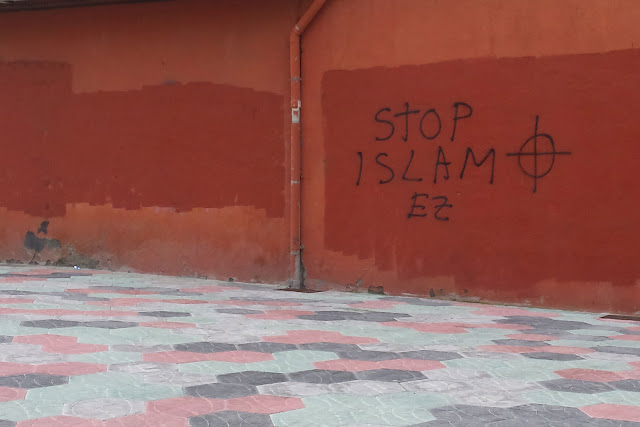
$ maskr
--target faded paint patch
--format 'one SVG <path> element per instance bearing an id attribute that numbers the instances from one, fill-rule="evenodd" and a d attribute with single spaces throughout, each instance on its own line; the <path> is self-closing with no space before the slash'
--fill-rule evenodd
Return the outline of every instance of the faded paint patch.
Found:
<path id="1" fill-rule="evenodd" d="M 0 185 L 8 190 L 0 193 L 0 206 L 49 219 L 64 215 L 66 206 L 73 203 L 110 204 L 117 208 L 134 209 L 157 206 L 183 211 L 199 207 L 252 206 L 265 210 L 270 217 L 284 216 L 284 98 L 280 95 L 227 85 L 196 83 L 150 86 L 126 92 L 104 92 L 76 95 L 71 92 L 71 67 L 65 64 L 42 62 L 0 63 L 0 124 L 5 143 L 0 161 Z"/>

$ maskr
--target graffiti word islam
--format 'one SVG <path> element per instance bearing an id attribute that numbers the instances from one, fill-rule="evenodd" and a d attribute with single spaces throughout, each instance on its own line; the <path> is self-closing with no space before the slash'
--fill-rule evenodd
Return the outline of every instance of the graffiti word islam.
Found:
<path id="1" fill-rule="evenodd" d="M 432 182 L 433 184 L 455 178 L 463 181 L 472 169 L 482 170 L 488 185 L 493 185 L 495 177 L 496 151 L 494 147 L 475 149 L 468 146 L 455 158 L 441 145 L 433 146 L 433 153 L 428 170 L 415 165 L 419 162 L 424 165 L 424 159 L 419 159 L 414 149 L 408 144 L 408 151 L 399 158 L 381 149 L 373 153 L 357 152 L 358 170 L 355 185 L 359 187 L 365 179 L 374 179 L 380 186 L 400 181 L 415 182 Z M 413 108 L 406 102 L 401 110 L 395 111 L 388 107 L 381 108 L 373 115 L 376 128 L 376 147 L 385 147 L 384 143 L 394 137 L 406 143 L 411 139 L 455 142 L 456 134 L 466 121 L 473 117 L 473 107 L 465 102 L 454 102 L 449 112 L 441 114 L 434 108 L 424 110 Z M 549 175 L 555 164 L 557 156 L 567 156 L 572 154 L 568 151 L 557 151 L 554 139 L 550 134 L 540 132 L 541 122 L 540 117 L 536 114 L 532 131 L 526 135 L 517 151 L 506 153 L 507 157 L 516 159 L 521 172 L 532 181 L 532 193 L 538 192 L 538 181 Z M 446 195 L 415 192 L 409 197 L 407 219 L 431 217 L 439 221 L 449 221 L 448 209 L 454 208 Z M 451 120 L 451 134 L 443 135 L 443 120 Z"/>

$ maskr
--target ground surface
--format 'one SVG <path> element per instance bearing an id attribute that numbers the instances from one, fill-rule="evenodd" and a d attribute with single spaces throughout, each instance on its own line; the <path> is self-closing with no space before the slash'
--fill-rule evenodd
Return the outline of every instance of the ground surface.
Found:
<path id="1" fill-rule="evenodd" d="M 391 426 L 419 425 L 430 426 L 640 426 L 640 323 L 605 320 L 594 314 L 455 303 L 437 300 L 330 292 L 310 294 L 277 291 L 272 287 L 168 277 L 74 270 L 0 266 L 0 426 L 244 426 L 335 426 L 350 425 Z"/>

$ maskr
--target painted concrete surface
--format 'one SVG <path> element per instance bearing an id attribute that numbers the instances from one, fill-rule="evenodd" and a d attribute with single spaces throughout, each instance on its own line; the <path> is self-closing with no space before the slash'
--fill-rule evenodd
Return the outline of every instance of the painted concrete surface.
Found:
<path id="1" fill-rule="evenodd" d="M 439 300 L 352 293 L 288 293 L 265 285 L 95 271 L 6 265 L 0 267 L 0 426 L 230 426 L 481 426 L 543 425 L 618 426 L 640 425 L 640 322 L 602 320 L 598 314 L 461 303 Z"/>

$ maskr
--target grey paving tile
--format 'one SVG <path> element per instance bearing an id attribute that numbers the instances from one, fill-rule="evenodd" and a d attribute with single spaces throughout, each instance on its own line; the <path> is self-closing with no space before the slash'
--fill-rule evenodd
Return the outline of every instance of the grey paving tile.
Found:
<path id="1" fill-rule="evenodd" d="M 244 384 L 253 385 L 263 385 L 284 382 L 288 381 L 288 379 L 284 374 L 280 373 L 255 371 L 243 371 L 245 372 L 231 373 L 217 376 L 218 381 L 222 383 Z"/>
<path id="2" fill-rule="evenodd" d="M 36 295 L 39 293 L 34 291 L 20 290 L 0 290 L 1 295 L 2 294 L 11 295 Z"/>
<path id="3" fill-rule="evenodd" d="M 0 419 L 0 427 L 14 427 L 18 424 L 16 422 L 7 420 Z"/>
<path id="4" fill-rule="evenodd" d="M 235 344 L 222 343 L 214 342 L 195 342 L 193 343 L 178 344 L 174 345 L 174 350 L 180 351 L 200 353 L 215 353 L 220 352 L 235 351 L 237 348 Z"/>
<path id="5" fill-rule="evenodd" d="M 231 398 L 243 397 L 256 394 L 258 393 L 256 387 L 251 385 L 241 384 L 213 383 L 187 387 L 184 388 L 185 395 L 190 396 L 208 398 L 228 399 Z"/>
<path id="6" fill-rule="evenodd" d="M 438 419 L 430 422 L 414 425 L 418 426 L 437 427 L 443 426 L 466 427 L 470 426 L 477 427 L 483 426 L 500 427 L 541 426 L 580 426 L 599 427 L 619 425 L 626 427 L 628 423 L 619 421 L 592 419 L 576 408 L 557 406 L 533 404 L 528 404 L 509 408 L 499 408 L 465 405 L 457 405 L 438 408 L 431 410 L 432 414 Z"/>
<path id="7" fill-rule="evenodd" d="M 399 358 L 414 359 L 423 360 L 444 361 L 458 359 L 464 357 L 456 352 L 441 351 L 427 350 L 418 350 L 416 351 L 397 352 Z"/>
<path id="8" fill-rule="evenodd" d="M 221 412 L 218 412 L 208 415 L 189 418 L 189 427 L 227 427 L 236 426 L 269 427 L 273 427 L 273 424 L 269 415 L 265 414 L 258 414 L 242 412 L 225 411 Z"/>
<path id="9" fill-rule="evenodd" d="M 640 357 L 640 348 L 627 347 L 607 346 L 596 346 L 592 348 L 596 351 L 601 352 L 620 354 L 634 355 Z"/>
<path id="10" fill-rule="evenodd" d="M 133 322 L 127 322 L 111 320 L 106 321 L 93 321 L 83 322 L 79 325 L 81 326 L 94 328 L 109 329 L 116 329 L 129 328 L 138 326 L 138 324 Z"/>
<path id="11" fill-rule="evenodd" d="M 110 298 L 94 296 L 79 293 L 61 292 L 43 292 L 38 294 L 44 296 L 52 296 L 61 298 L 66 300 L 75 301 L 108 301 Z"/>
<path id="12" fill-rule="evenodd" d="M 45 320 L 25 321 L 21 322 L 21 326 L 30 327 L 50 329 L 62 328 L 75 327 L 81 324 L 79 323 L 81 322 L 56 319 L 49 319 Z"/>
<path id="13" fill-rule="evenodd" d="M 150 311 L 148 312 L 141 312 L 138 314 L 142 316 L 159 317 L 165 318 L 172 317 L 187 317 L 191 316 L 191 314 L 187 312 L 182 312 L 160 311 Z"/>
<path id="14" fill-rule="evenodd" d="M 0 377 L 0 386 L 4 387 L 8 387 L 28 389 L 46 387 L 67 384 L 69 380 L 69 378 L 65 376 L 60 376 L 44 374 L 25 374 L 21 375 L 17 375 Z"/>
<path id="15" fill-rule="evenodd" d="M 558 320 L 550 318 L 544 317 L 520 316 L 505 316 L 505 318 L 496 320 L 495 323 L 517 324 L 526 325 L 539 330 L 556 331 L 555 333 L 551 333 L 551 335 L 557 334 L 557 331 L 575 330 L 582 329 L 601 329 L 601 328 L 585 322 L 562 320 Z"/>
<path id="16" fill-rule="evenodd" d="M 546 388 L 552 390 L 557 391 L 577 393 L 593 394 L 602 392 L 606 392 L 614 390 L 614 388 L 606 383 L 598 382 L 584 381 L 561 378 L 563 379 L 558 379 L 543 381 L 539 383 Z"/>
<path id="17" fill-rule="evenodd" d="M 626 380 L 619 381 L 607 383 L 611 386 L 616 388 L 620 390 L 636 392 L 640 392 L 640 380 L 636 379 L 630 379 Z M 640 397 L 638 395 L 638 400 Z M 640 406 L 640 399 L 639 403 Z"/>
<path id="18" fill-rule="evenodd" d="M 533 359 L 548 360 L 563 361 L 567 361 L 584 360 L 584 358 L 577 355 L 571 354 L 566 354 L 547 352 L 533 352 L 531 353 L 523 353 L 522 356 Z"/>
<path id="19" fill-rule="evenodd" d="M 238 350 L 245 351 L 259 352 L 266 353 L 274 353 L 284 351 L 289 351 L 298 349 L 298 346 L 293 344 L 280 343 L 264 342 L 255 342 L 253 343 L 237 344 L 236 346 Z"/>
<path id="20" fill-rule="evenodd" d="M 342 371 L 320 370 L 309 370 L 307 371 L 301 371 L 288 374 L 288 376 L 291 381 L 298 382 L 320 384 L 329 384 L 352 381 L 357 379 L 354 373 Z"/>
<path id="21" fill-rule="evenodd" d="M 324 351 L 331 352 L 340 352 L 357 351 L 361 349 L 357 345 L 351 344 L 331 343 L 321 342 L 319 343 L 313 343 L 301 344 L 297 347 L 302 350 Z"/>
<path id="22" fill-rule="evenodd" d="M 378 351 L 356 350 L 341 352 L 337 352 L 338 357 L 342 359 L 346 359 L 368 361 L 380 361 L 391 360 L 400 358 L 398 354 L 391 352 Z"/>
<path id="23" fill-rule="evenodd" d="M 427 378 L 420 372 L 390 369 L 379 369 L 375 370 L 362 371 L 355 373 L 356 377 L 361 380 L 392 382 L 402 382 L 418 380 Z"/>
<path id="24" fill-rule="evenodd" d="M 11 343 L 13 339 L 13 337 L 12 336 L 0 335 L 0 344 L 3 343 Z"/>

